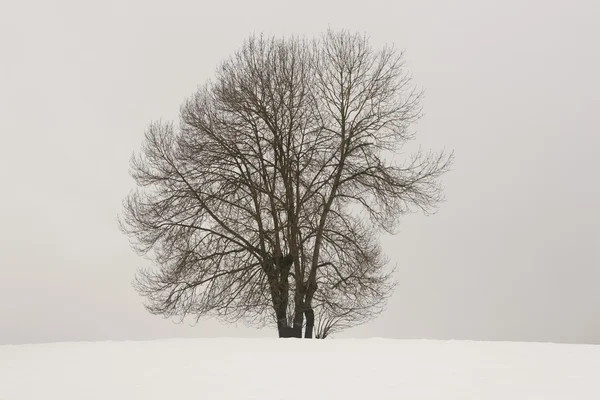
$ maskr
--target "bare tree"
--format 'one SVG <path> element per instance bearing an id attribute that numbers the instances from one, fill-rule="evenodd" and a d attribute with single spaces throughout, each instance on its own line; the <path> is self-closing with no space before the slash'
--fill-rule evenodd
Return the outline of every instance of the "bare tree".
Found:
<path id="1" fill-rule="evenodd" d="M 147 309 L 163 316 L 214 316 L 227 320 L 242 320 L 259 325 L 275 323 L 281 337 L 303 337 L 312 337 L 317 313 L 319 337 L 368 320 L 381 311 L 393 287 L 392 274 L 376 239 L 379 231 L 393 232 L 400 216 L 416 208 L 429 213 L 442 198 L 438 179 L 450 166 L 452 155 L 417 152 L 402 163 L 392 162 L 393 155 L 413 136 L 408 127 L 420 117 L 419 97 L 404 67 L 402 54 L 390 47 L 376 52 L 369 45 L 367 38 L 356 34 L 329 31 L 317 40 L 251 37 L 237 53 L 218 68 L 215 80 L 204 85 L 181 107 L 180 126 L 156 122 L 148 128 L 142 152 L 132 159 L 132 174 L 139 188 L 126 199 L 121 225 L 141 254 L 150 254 L 156 267 L 139 272 L 135 287 L 148 299 Z"/>

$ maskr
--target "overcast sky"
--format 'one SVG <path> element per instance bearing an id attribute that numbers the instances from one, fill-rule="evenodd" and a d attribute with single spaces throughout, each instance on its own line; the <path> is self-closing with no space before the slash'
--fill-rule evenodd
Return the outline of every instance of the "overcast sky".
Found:
<path id="1" fill-rule="evenodd" d="M 455 169 L 444 177 L 447 199 L 435 216 L 411 215 L 404 219 L 398 236 L 383 238 L 390 260 L 397 264 L 399 285 L 384 314 L 377 320 L 340 336 L 600 343 L 600 160 L 600 103 L 599 6 L 597 1 L 423 1 L 238 1 L 106 1 L 3 1 L 0 13 L 0 344 L 84 340 L 131 340 L 170 337 L 239 336 L 275 336 L 275 331 L 261 331 L 204 320 L 194 327 L 179 324 L 148 314 L 130 284 L 137 268 L 149 262 L 135 255 L 115 222 L 123 199 L 135 185 L 128 174 L 128 158 L 140 145 L 144 130 L 153 119 L 174 119 L 183 100 L 212 75 L 217 63 L 235 51 L 250 33 L 318 35 L 329 27 L 367 32 L 376 47 L 389 42 L 403 49 L 416 83 L 426 89 L 425 118 L 416 126 L 419 143 L 434 150 L 455 149 Z"/>

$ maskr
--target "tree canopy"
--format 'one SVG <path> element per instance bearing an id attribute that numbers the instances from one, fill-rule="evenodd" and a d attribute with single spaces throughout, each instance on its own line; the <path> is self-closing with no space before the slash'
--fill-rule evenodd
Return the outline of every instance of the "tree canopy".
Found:
<path id="1" fill-rule="evenodd" d="M 393 273 L 379 244 L 379 232 L 394 232 L 400 216 L 415 209 L 431 213 L 442 199 L 439 177 L 450 168 L 452 154 L 419 151 L 397 162 L 402 146 L 415 136 L 409 127 L 421 116 L 421 96 L 405 67 L 403 54 L 392 47 L 374 50 L 365 36 L 344 31 L 328 31 L 317 39 L 251 36 L 236 53 L 217 68 L 215 78 L 200 87 L 181 107 L 179 124 L 156 122 L 149 125 L 141 151 L 132 158 L 131 173 L 138 187 L 125 199 L 121 227 L 131 238 L 134 249 L 151 258 L 154 265 L 139 272 L 134 286 L 146 298 L 148 311 L 167 317 L 212 316 L 228 321 L 242 320 L 260 326 L 275 325 L 281 337 L 301 337 L 305 326 L 304 337 L 322 336 L 367 321 L 380 313 L 394 287 Z"/>

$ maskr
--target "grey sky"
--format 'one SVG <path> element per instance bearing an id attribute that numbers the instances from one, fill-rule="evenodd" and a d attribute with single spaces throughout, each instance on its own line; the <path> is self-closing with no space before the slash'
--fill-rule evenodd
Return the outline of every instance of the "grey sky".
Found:
<path id="1" fill-rule="evenodd" d="M 247 1 L 241 2 L 159 1 L 118 1 L 89 2 L 63 1 L 2 2 L 0 17 L 0 344 L 50 341 L 143 339 L 180 336 L 275 336 L 275 332 L 220 325 L 212 321 L 202 321 L 195 327 L 178 325 L 146 313 L 130 284 L 136 269 L 148 262 L 134 254 L 115 223 L 123 198 L 134 185 L 128 174 L 128 158 L 140 145 L 144 129 L 152 119 L 174 119 L 182 101 L 210 76 L 219 61 L 233 52 L 251 32 L 316 35 L 328 28 L 366 31 L 375 46 L 390 42 L 407 50 L 406 59 L 417 83 L 428 90 L 423 104 L 427 116 L 417 125 L 419 145 L 456 150 L 455 170 L 444 177 L 447 200 L 435 216 L 410 215 L 403 220 L 401 234 L 383 239 L 391 261 L 398 264 L 400 284 L 385 313 L 372 323 L 346 332 L 341 336 L 575 342 L 600 343 L 600 190 L 598 185 L 600 136 L 600 101 L 599 6 L 597 1 L 333 1 Z"/>

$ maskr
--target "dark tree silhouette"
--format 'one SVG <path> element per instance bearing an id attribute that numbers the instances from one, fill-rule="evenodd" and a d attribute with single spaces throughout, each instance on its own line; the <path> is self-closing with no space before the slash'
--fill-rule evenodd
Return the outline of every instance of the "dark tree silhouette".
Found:
<path id="1" fill-rule="evenodd" d="M 414 136 L 408 127 L 420 117 L 420 92 L 415 89 L 404 67 L 402 54 L 391 48 L 374 51 L 363 35 L 329 31 L 317 40 L 250 37 L 239 51 L 217 69 L 215 80 L 204 85 L 181 107 L 180 124 L 155 122 L 148 127 L 142 151 L 132 159 L 131 173 L 139 187 L 126 198 L 120 227 L 131 237 L 134 248 L 154 260 L 154 267 L 139 272 L 135 286 L 147 299 L 148 311 L 168 317 L 213 316 L 229 321 L 243 320 L 257 325 L 276 324 L 280 337 L 303 337 L 312 337 L 316 320 L 318 337 L 367 321 L 381 311 L 395 284 L 378 242 L 378 231 L 393 232 L 400 216 L 416 208 L 430 213 L 442 198 L 438 178 L 449 169 L 453 154 L 418 152 L 399 163 L 392 160 L 402 146 Z"/>

